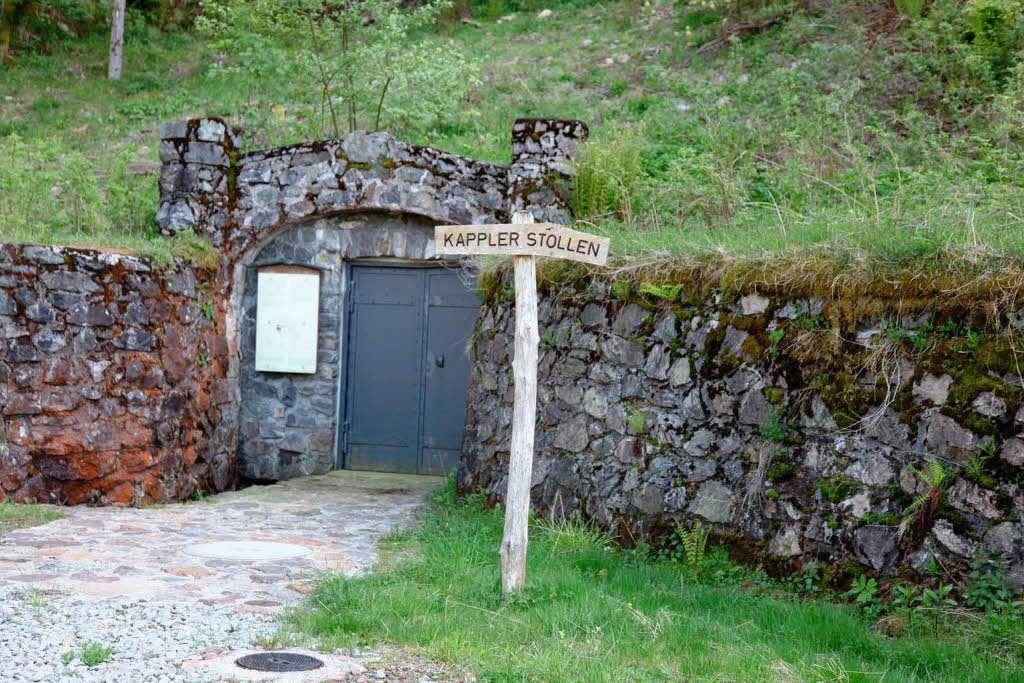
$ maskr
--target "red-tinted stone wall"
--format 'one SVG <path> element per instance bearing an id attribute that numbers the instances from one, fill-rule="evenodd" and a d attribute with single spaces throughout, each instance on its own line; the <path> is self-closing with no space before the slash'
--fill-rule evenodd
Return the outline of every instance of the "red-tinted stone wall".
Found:
<path id="1" fill-rule="evenodd" d="M 209 275 L 182 263 L 167 268 L 138 257 L 93 251 L 41 246 L 0 245 L 0 500 L 129 505 L 186 498 L 198 490 L 221 490 L 233 484 L 232 462 L 237 437 L 236 406 L 227 376 L 228 350 L 224 328 L 224 303 Z"/>

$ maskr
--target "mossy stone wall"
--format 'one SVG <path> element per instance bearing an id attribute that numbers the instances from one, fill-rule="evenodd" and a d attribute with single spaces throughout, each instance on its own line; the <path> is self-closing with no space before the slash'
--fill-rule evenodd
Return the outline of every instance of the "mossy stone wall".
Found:
<path id="1" fill-rule="evenodd" d="M 703 292 L 687 286 L 640 285 L 593 276 L 547 286 L 540 305 L 541 349 L 533 501 L 545 515 L 583 515 L 631 540 L 648 535 L 655 542 L 674 522 L 701 519 L 761 559 L 793 566 L 810 562 L 851 563 L 883 575 L 963 568 L 977 552 L 993 552 L 1010 560 L 1016 589 L 1024 589 L 1024 398 L 1016 344 L 1021 325 L 1009 310 L 989 326 L 951 314 L 873 305 L 877 316 L 847 316 L 854 302 L 840 299 L 786 297 L 784 292 Z M 474 361 L 459 486 L 462 492 L 484 487 L 498 501 L 505 492 L 513 390 L 510 367 L 515 319 L 508 273 L 488 282 L 489 295 L 471 351 Z M 907 512 L 920 495 L 930 499 L 923 512 Z M 929 472 L 939 465 L 945 480 L 933 487 Z"/>

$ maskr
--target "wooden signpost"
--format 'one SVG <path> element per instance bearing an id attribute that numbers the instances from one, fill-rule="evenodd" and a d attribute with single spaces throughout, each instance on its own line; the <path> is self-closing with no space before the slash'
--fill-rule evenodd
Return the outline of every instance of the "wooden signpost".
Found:
<path id="1" fill-rule="evenodd" d="M 514 383 L 514 402 L 504 532 L 500 550 L 502 587 L 506 595 L 518 596 L 524 586 L 528 537 L 528 517 L 535 430 L 538 348 L 539 342 L 535 259 L 537 255 L 568 259 L 603 265 L 607 260 L 610 240 L 549 223 L 536 224 L 531 213 L 520 212 L 513 215 L 511 225 L 437 226 L 435 230 L 436 254 L 441 255 L 513 254 L 516 307 L 516 327 L 513 365 Z"/>

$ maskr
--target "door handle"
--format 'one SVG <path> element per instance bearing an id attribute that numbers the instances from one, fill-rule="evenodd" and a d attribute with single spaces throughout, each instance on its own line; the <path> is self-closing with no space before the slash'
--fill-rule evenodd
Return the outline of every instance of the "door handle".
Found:
<path id="1" fill-rule="evenodd" d="M 442 353 L 438 355 L 436 355 L 434 360 L 437 367 L 442 368 L 445 366 L 445 357 Z"/>

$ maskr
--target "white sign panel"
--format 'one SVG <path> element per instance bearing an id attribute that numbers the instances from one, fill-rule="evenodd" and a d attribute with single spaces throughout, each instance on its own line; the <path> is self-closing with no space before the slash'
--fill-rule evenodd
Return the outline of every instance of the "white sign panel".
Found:
<path id="1" fill-rule="evenodd" d="M 317 340 L 320 274 L 314 271 L 296 269 L 290 272 L 262 270 L 258 273 L 255 366 L 256 371 L 299 373 L 315 373 L 317 365 Z"/>

